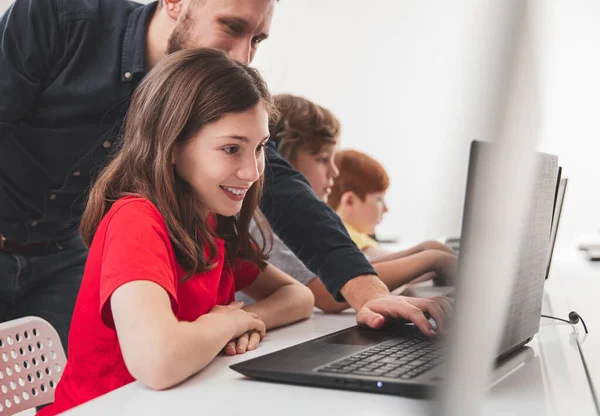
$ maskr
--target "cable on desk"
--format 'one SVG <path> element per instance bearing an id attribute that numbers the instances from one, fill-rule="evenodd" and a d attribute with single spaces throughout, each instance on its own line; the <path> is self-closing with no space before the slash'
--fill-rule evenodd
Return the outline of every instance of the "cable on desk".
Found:
<path id="1" fill-rule="evenodd" d="M 591 392 L 597 414 L 600 415 L 600 406 L 594 385 L 580 344 L 578 337 L 574 340 L 576 341 L 577 348 L 583 365 L 586 376 Z M 542 314 L 541 317 L 545 318 L 552 319 L 575 325 L 581 321 L 583 326 L 587 337 L 588 329 L 582 317 L 575 311 L 571 311 L 568 316 L 569 320 Z"/>
<path id="2" fill-rule="evenodd" d="M 580 320 L 583 325 L 586 334 L 588 334 L 588 330 L 586 325 L 583 319 L 577 312 L 573 311 L 571 311 L 568 316 L 570 320 L 567 320 L 560 318 L 548 315 L 546 315 L 542 314 L 541 317 L 545 318 L 552 319 L 575 325 L 576 325 Z"/>

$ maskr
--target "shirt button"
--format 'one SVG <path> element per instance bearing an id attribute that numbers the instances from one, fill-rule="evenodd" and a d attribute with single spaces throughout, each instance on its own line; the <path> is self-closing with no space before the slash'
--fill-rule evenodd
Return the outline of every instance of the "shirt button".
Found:
<path id="1" fill-rule="evenodd" d="M 111 143 L 110 141 L 104 141 L 103 143 L 103 147 L 106 149 L 110 148 L 112 144 Z"/>
<path id="2" fill-rule="evenodd" d="M 81 172 L 79 170 L 75 170 L 72 174 L 75 178 L 76 177 L 80 176 Z"/>
<path id="3" fill-rule="evenodd" d="M 32 227 L 36 227 L 38 225 L 38 221 L 36 220 L 34 220 L 30 222 L 30 226 Z"/>
<path id="4" fill-rule="evenodd" d="M 55 200 L 56 198 L 56 194 L 50 194 L 49 197 L 50 200 Z"/>
<path id="5" fill-rule="evenodd" d="M 130 79 L 131 78 L 131 74 L 130 72 L 126 72 L 124 75 L 126 79 Z"/>

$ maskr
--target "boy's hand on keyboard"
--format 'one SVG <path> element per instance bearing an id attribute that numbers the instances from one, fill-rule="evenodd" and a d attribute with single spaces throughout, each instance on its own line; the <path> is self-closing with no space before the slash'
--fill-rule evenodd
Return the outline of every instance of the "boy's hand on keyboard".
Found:
<path id="1" fill-rule="evenodd" d="M 435 251 L 437 259 L 435 267 L 435 270 L 437 277 L 445 279 L 452 281 L 456 278 L 458 266 L 458 256 L 444 251 Z"/>
<path id="2" fill-rule="evenodd" d="M 457 255 L 456 251 L 454 250 L 449 246 L 438 241 L 433 240 L 427 241 L 426 241 L 418 245 L 420 246 L 417 246 L 423 250 L 437 250 L 445 252 L 450 254 Z"/>
<path id="3" fill-rule="evenodd" d="M 376 329 L 381 328 L 384 324 L 386 319 L 405 319 L 414 323 L 426 336 L 434 336 L 436 333 L 428 319 L 429 316 L 434 319 L 437 327 L 440 332 L 444 332 L 444 325 L 449 318 L 452 312 L 452 306 L 453 300 L 443 296 L 427 298 L 415 298 L 402 296 L 386 295 L 366 302 L 357 315 L 357 324 L 364 325 Z"/>

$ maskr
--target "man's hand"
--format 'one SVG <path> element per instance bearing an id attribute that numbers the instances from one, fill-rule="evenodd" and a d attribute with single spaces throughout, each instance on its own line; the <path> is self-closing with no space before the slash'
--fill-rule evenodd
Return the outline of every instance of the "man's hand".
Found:
<path id="1" fill-rule="evenodd" d="M 443 332 L 445 324 L 452 312 L 452 299 L 445 297 L 419 298 L 414 298 L 402 296 L 387 295 L 368 300 L 357 313 L 357 324 L 366 326 L 377 329 L 382 327 L 386 319 L 405 319 L 412 322 L 426 335 L 431 336 L 436 335 L 431 323 L 428 321 L 428 317 L 433 318 L 439 331 Z"/>

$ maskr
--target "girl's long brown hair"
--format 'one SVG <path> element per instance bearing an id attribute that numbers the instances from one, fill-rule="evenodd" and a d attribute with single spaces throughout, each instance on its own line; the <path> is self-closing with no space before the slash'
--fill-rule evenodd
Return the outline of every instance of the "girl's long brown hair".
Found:
<path id="1" fill-rule="evenodd" d="M 133 96 L 122 134 L 122 146 L 109 164 L 104 168 L 91 190 L 80 228 L 84 243 L 89 247 L 100 222 L 116 200 L 129 195 L 141 196 L 151 201 L 159 210 L 164 218 L 177 259 L 186 271 L 186 278 L 196 273 L 210 270 L 216 252 L 215 235 L 209 230 L 203 204 L 195 194 L 190 185 L 177 175 L 172 164 L 172 155 L 175 145 L 186 143 L 205 125 L 229 113 L 242 112 L 262 103 L 271 116 L 276 113 L 268 88 L 257 71 L 230 59 L 223 52 L 207 49 L 192 49 L 175 52 L 162 59 L 140 84 Z M 250 260 L 263 269 L 266 259 L 266 243 L 259 247 L 249 231 L 249 224 L 254 215 L 261 215 L 257 209 L 262 194 L 263 176 L 248 191 L 239 214 L 233 217 L 217 216 L 218 223 L 216 235 L 225 239 L 227 261 L 231 262 L 237 257 Z M 272 236 L 262 216 L 256 221 L 264 242 Z M 204 255 L 205 244 L 209 247 L 209 258 Z"/>

